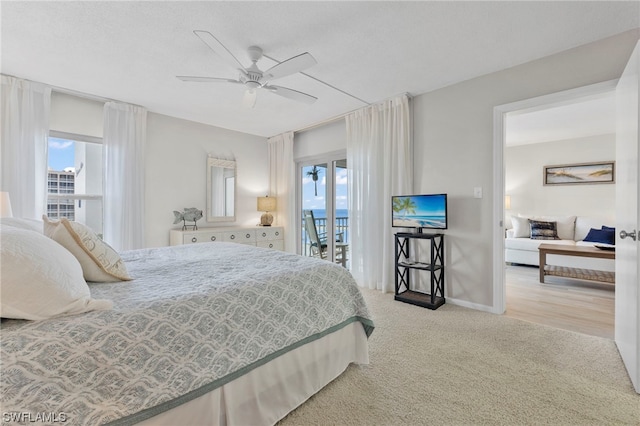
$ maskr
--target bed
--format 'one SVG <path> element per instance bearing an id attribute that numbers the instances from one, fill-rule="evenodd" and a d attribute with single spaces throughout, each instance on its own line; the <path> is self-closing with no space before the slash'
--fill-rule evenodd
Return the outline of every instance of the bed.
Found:
<path id="1" fill-rule="evenodd" d="M 66 424 L 178 424 L 245 425 L 274 424 L 343 372 L 350 363 L 368 364 L 367 339 L 374 327 L 361 294 L 349 272 L 333 263 L 283 252 L 231 243 L 206 243 L 129 251 L 120 254 L 133 281 L 88 283 L 92 298 L 112 301 L 114 308 L 36 321 L 2 320 L 0 401 L 4 424 L 8 421 L 7 412 L 26 422 L 63 415 Z"/>

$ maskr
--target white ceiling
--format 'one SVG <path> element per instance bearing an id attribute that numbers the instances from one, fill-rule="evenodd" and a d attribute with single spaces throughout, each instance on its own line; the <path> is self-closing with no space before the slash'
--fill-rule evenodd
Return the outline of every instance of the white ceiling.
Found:
<path id="1" fill-rule="evenodd" d="M 640 5 L 637 1 L 501 2 L 400 2 L 304 2 L 186 2 L 17 2 L 1 1 L 1 72 L 67 89 L 144 106 L 150 111 L 266 137 L 305 127 L 404 92 L 415 95 L 540 58 L 640 26 Z M 266 55 L 282 61 L 307 50 L 319 63 L 305 71 L 310 77 L 298 74 L 273 82 L 320 98 L 309 106 L 262 91 L 254 110 L 241 107 L 243 86 L 217 83 L 186 83 L 174 78 L 178 75 L 197 75 L 236 78 L 238 74 L 218 58 L 192 33 L 196 29 L 212 32 L 244 65 L 250 65 L 245 49 L 253 44 L 262 47 Z M 264 70 L 275 64 L 265 59 L 257 64 Z"/>

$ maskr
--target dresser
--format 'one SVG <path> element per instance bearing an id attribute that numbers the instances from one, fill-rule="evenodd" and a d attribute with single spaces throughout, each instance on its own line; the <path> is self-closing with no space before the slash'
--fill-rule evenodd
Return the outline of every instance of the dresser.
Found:
<path id="1" fill-rule="evenodd" d="M 207 242 L 230 242 L 251 245 L 259 247 L 268 248 L 279 250 L 284 250 L 284 231 L 283 227 L 231 227 L 209 228 L 203 228 L 196 230 L 170 230 L 170 246 Z"/>

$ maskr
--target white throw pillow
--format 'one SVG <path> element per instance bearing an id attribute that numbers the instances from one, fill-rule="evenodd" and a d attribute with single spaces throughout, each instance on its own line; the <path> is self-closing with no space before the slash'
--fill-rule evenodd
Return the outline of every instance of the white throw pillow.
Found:
<path id="1" fill-rule="evenodd" d="M 0 300 L 0 317 L 7 318 L 34 320 L 40 320 L 58 316 L 76 314 L 96 310 L 107 310 L 112 308 L 112 301 L 91 299 L 89 288 L 83 278 L 81 266 L 71 253 L 54 241 L 39 233 L 6 225 L 0 225 L 0 237 L 3 243 L 0 247 L 0 266 L 2 273 L 0 277 L 0 289 L 2 296 Z"/>
<path id="2" fill-rule="evenodd" d="M 102 240 L 89 228 L 85 225 L 62 218 L 59 222 L 52 222 L 45 218 L 44 233 L 71 252 L 79 261 L 83 271 L 84 277 L 87 281 L 100 282 L 126 281 L 131 279 L 121 258 L 115 250 Z"/>
<path id="3" fill-rule="evenodd" d="M 513 227 L 514 233 L 514 238 L 530 238 L 530 226 L 528 218 L 522 217 L 512 216 L 511 219 Z"/>

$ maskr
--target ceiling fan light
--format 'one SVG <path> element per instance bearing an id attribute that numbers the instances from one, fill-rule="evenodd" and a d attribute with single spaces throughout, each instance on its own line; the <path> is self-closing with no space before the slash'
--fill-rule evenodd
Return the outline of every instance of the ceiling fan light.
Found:
<path id="1" fill-rule="evenodd" d="M 260 83 L 259 83 L 255 81 L 248 81 L 245 83 L 247 88 L 252 91 L 259 88 L 261 86 Z"/>

